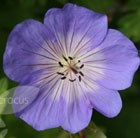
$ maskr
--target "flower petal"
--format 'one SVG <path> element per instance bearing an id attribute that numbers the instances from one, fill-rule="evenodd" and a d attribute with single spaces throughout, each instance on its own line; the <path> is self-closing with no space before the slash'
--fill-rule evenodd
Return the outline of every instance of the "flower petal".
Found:
<path id="1" fill-rule="evenodd" d="M 92 108 L 96 110 L 102 114 L 108 117 L 113 117 L 117 115 L 120 111 L 122 107 L 122 103 L 121 98 L 118 92 L 114 90 L 108 89 L 100 85 L 91 79 L 90 76 L 85 75 L 82 79 L 82 80 L 79 84 L 81 88 L 82 91 L 81 92 L 83 93 L 87 100 L 88 105 Z M 77 90 L 79 89 L 78 86 L 79 85 L 76 85 Z"/>
<path id="2" fill-rule="evenodd" d="M 63 109 L 61 113 L 62 115 L 61 119 L 60 120 L 62 128 L 72 133 L 76 133 L 82 130 L 88 126 L 91 119 L 92 111 L 92 106 L 91 106 L 89 101 L 85 95 L 84 93 L 85 93 L 79 84 L 79 82 L 73 82 L 75 83 L 68 82 L 66 86 L 64 88 L 63 92 L 65 96 L 63 97 L 66 99 L 62 108 Z"/>
<path id="3" fill-rule="evenodd" d="M 95 89 L 97 90 L 92 92 L 87 93 L 89 99 L 91 103 L 92 104 L 94 109 L 95 109 L 99 112 L 107 117 L 111 117 L 109 118 L 117 116 L 119 114 L 122 107 L 122 103 L 121 98 L 118 92 L 114 90 L 107 89 L 103 87 L 99 86 L 99 89 Z"/>
<path id="4" fill-rule="evenodd" d="M 5 53 L 4 54 L 4 70 L 7 75 L 8 76 L 13 80 L 17 81 L 21 81 L 25 75 L 31 73 L 31 72 L 36 70 L 41 69 L 47 66 L 52 67 L 54 62 L 55 62 L 56 58 L 54 54 L 51 49 L 55 48 L 53 46 L 52 44 L 51 47 L 48 41 L 47 43 L 48 40 L 54 42 L 55 40 L 55 38 L 46 26 L 41 23 L 30 19 L 31 20 L 27 20 L 19 24 L 14 28 L 9 37 L 8 40 Z M 51 65 L 50 63 L 51 61 Z"/>
<path id="5" fill-rule="evenodd" d="M 59 114 L 57 113 L 63 112 L 60 109 L 61 101 L 53 101 L 55 100 L 51 98 L 53 97 L 49 97 L 45 98 L 45 95 L 42 93 L 46 93 L 44 91 L 40 91 L 40 94 L 34 102 L 27 108 L 22 111 L 18 113 L 16 113 L 16 116 L 22 119 L 27 123 L 33 127 L 34 129 L 39 130 L 44 130 L 50 128 L 52 128 L 60 126 L 59 123 Z"/>
<path id="6" fill-rule="evenodd" d="M 77 53 L 84 52 L 86 49 L 86 51 L 92 47 L 94 47 L 101 43 L 105 36 L 107 32 L 107 17 L 104 15 L 94 12 L 83 7 L 78 6 L 73 4 L 66 4 L 63 9 L 59 9 L 55 8 L 51 9 L 46 13 L 45 18 L 45 25 L 50 28 L 53 31 L 57 38 L 60 48 L 63 47 L 63 52 L 66 53 L 66 50 L 70 56 L 72 53 L 73 55 L 77 55 Z"/>
<path id="7" fill-rule="evenodd" d="M 27 77 L 26 78 L 22 84 L 23 85 L 32 85 L 40 88 L 40 93 L 38 97 L 36 99 L 29 107 L 18 113 L 16 115 L 21 118 L 36 129 L 39 130 L 43 130 L 49 128 L 57 127 L 60 126 L 64 129 L 72 133 L 75 133 L 85 128 L 89 123 L 91 118 L 92 112 L 92 108 L 90 107 L 88 102 L 86 98 L 81 91 L 82 89 L 79 88 L 79 86 L 77 90 L 76 88 L 78 84 L 73 83 L 68 80 L 61 80 L 61 78 L 57 76 L 56 75 L 54 80 L 51 77 L 50 81 L 47 77 L 50 73 L 51 72 L 45 70 L 41 70 L 33 73 Z M 41 79 L 42 80 L 44 81 L 40 83 Z M 47 79 L 42 79 L 45 78 Z"/>
<path id="8" fill-rule="evenodd" d="M 60 113 L 62 112 L 60 107 L 63 106 L 61 100 L 58 100 L 59 99 L 61 98 L 57 95 L 59 95 L 61 91 L 60 84 L 60 82 L 58 82 L 58 78 L 56 76 L 54 80 L 53 78 L 54 76 L 52 75 L 51 77 L 51 72 L 50 72 L 47 70 L 37 70 L 39 71 L 35 71 L 25 77 L 24 76 L 24 81 L 20 84 L 23 85 L 29 85 L 34 86 L 40 88 L 40 90 L 37 98 L 25 109 L 17 113 L 16 112 L 16 116 L 22 119 L 27 123 L 37 130 L 43 130 L 60 126 L 59 119 Z M 26 94 L 25 92 L 24 96 Z M 18 106 L 20 106 L 19 104 Z M 56 99 L 57 98 L 57 101 Z"/>
<path id="9" fill-rule="evenodd" d="M 25 85 L 26 86 L 20 86 L 16 87 L 16 89 L 14 91 L 13 101 L 13 105 L 14 113 L 15 113 L 19 112 L 23 110 L 31 104 L 37 97 L 39 93 L 39 89 L 36 87 Z"/>
<path id="10" fill-rule="evenodd" d="M 94 49 L 91 53 L 89 51 L 89 55 L 85 55 L 82 57 L 86 67 L 86 72 L 91 72 L 87 74 L 95 81 L 108 88 L 113 89 L 119 90 L 127 88 L 131 85 L 133 77 L 135 72 L 138 68 L 140 64 L 140 60 L 138 56 L 138 53 L 133 43 L 126 37 L 121 33 L 118 31 L 110 29 L 105 39 L 102 43 L 101 45 Z"/>

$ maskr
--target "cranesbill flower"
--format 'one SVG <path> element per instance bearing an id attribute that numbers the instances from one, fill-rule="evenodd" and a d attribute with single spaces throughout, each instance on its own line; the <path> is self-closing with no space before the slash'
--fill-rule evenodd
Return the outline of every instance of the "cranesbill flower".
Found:
<path id="1" fill-rule="evenodd" d="M 38 130 L 42 130 L 61 126 L 64 129 L 72 133 L 75 133 L 85 128 L 89 124 L 92 114 L 93 108 L 107 117 L 114 117 L 119 113 L 122 107 L 122 102 L 119 94 L 117 90 L 121 90 L 129 87 L 132 82 L 133 76 L 139 65 L 138 53 L 133 43 L 119 31 L 112 29 L 108 29 L 107 22 L 107 16 L 73 4 L 67 4 L 61 9 L 53 8 L 48 11 L 45 16 L 44 23 L 39 22 L 31 19 L 24 21 L 16 26 L 11 33 L 8 40 L 4 57 L 4 68 L 5 72 L 9 78 L 20 83 L 20 85 L 26 85 L 38 87 L 40 90 L 39 95 L 27 108 L 15 114 L 34 128 Z"/>

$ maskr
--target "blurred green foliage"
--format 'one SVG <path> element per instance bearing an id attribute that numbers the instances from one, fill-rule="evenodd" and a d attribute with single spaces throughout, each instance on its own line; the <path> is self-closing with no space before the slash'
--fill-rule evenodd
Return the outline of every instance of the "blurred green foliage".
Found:
<path id="1" fill-rule="evenodd" d="M 8 89 L 8 82 L 7 78 L 1 78 L 0 81 L 0 94 L 4 92 Z"/>
<path id="2" fill-rule="evenodd" d="M 123 31 L 122 32 L 126 33 L 129 37 L 133 39 L 133 41 L 138 42 L 140 41 L 140 36 L 139 38 L 140 34 L 140 1 L 138 0 L 129 0 L 123 8 L 124 12 L 125 15 L 121 17 L 121 18 L 118 23 L 119 24 L 119 28 Z M 131 32 L 130 30 L 131 27 Z"/>
<path id="3" fill-rule="evenodd" d="M 0 0 L 0 93 L 4 92 L 7 88 L 11 88 L 17 84 L 7 79 L 3 71 L 2 60 L 3 62 L 3 55 L 5 48 L 6 42 L 9 34 L 15 25 L 29 18 L 32 18 L 38 20 L 43 21 L 44 16 L 46 11 L 50 8 L 55 7 L 63 7 L 64 4 L 68 2 L 75 3 L 79 5 L 83 6 L 95 11 L 107 14 L 109 21 L 109 27 L 120 30 L 126 35 L 132 39 L 136 45 L 139 51 L 140 49 L 140 0 Z M 140 71 L 137 71 L 134 80 L 132 87 L 126 90 L 120 92 L 123 100 L 123 108 L 120 114 L 116 118 L 110 119 L 107 118 L 94 111 L 92 120 L 99 126 L 105 128 L 107 137 L 110 138 L 140 138 Z M 5 123 L 8 130 L 8 135 L 7 133 L 6 138 L 32 138 L 30 137 L 37 138 L 55 138 L 58 136 L 61 138 L 69 137 L 67 133 L 61 134 L 62 130 L 59 128 L 52 129 L 40 132 L 35 131 L 29 126 L 21 120 L 17 118 L 13 115 L 6 115 L 2 117 Z"/>

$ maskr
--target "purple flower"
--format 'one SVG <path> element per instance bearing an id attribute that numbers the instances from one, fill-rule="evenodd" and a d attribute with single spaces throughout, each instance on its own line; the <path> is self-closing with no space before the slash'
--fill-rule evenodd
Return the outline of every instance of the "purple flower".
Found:
<path id="1" fill-rule="evenodd" d="M 27 108 L 15 114 L 34 128 L 38 130 L 43 130 L 60 126 L 64 129 L 72 133 L 75 133 L 85 128 L 89 124 L 92 114 L 92 110 L 94 109 L 107 117 L 115 117 L 120 111 L 122 106 L 122 102 L 119 94 L 117 90 L 121 90 L 127 88 L 131 85 L 134 74 L 140 63 L 137 50 L 132 42 L 119 31 L 112 29 L 108 29 L 106 15 L 100 14 L 79 6 L 71 4 L 66 4 L 62 9 L 52 8 L 45 14 L 44 24 L 31 19 L 24 21 L 16 26 L 11 33 L 8 40 L 4 57 L 4 68 L 5 72 L 9 78 L 20 83 L 20 85 L 26 85 L 38 87 L 40 90 L 39 95 Z"/>

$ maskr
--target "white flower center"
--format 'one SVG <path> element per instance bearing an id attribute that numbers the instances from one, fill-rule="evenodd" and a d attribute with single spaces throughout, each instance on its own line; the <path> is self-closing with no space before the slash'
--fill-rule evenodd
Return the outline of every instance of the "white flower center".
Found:
<path id="1" fill-rule="evenodd" d="M 61 79 L 62 80 L 64 80 L 68 78 L 70 82 L 74 82 L 75 81 L 78 79 L 80 83 L 82 79 L 83 76 L 84 78 L 84 74 L 82 73 L 82 69 L 84 66 L 84 64 L 81 64 L 81 61 L 76 59 L 75 57 L 70 57 L 70 56 L 68 57 L 62 56 L 62 60 L 58 62 L 59 66 L 61 71 L 59 72 L 57 72 L 57 74 L 62 76 Z"/>

